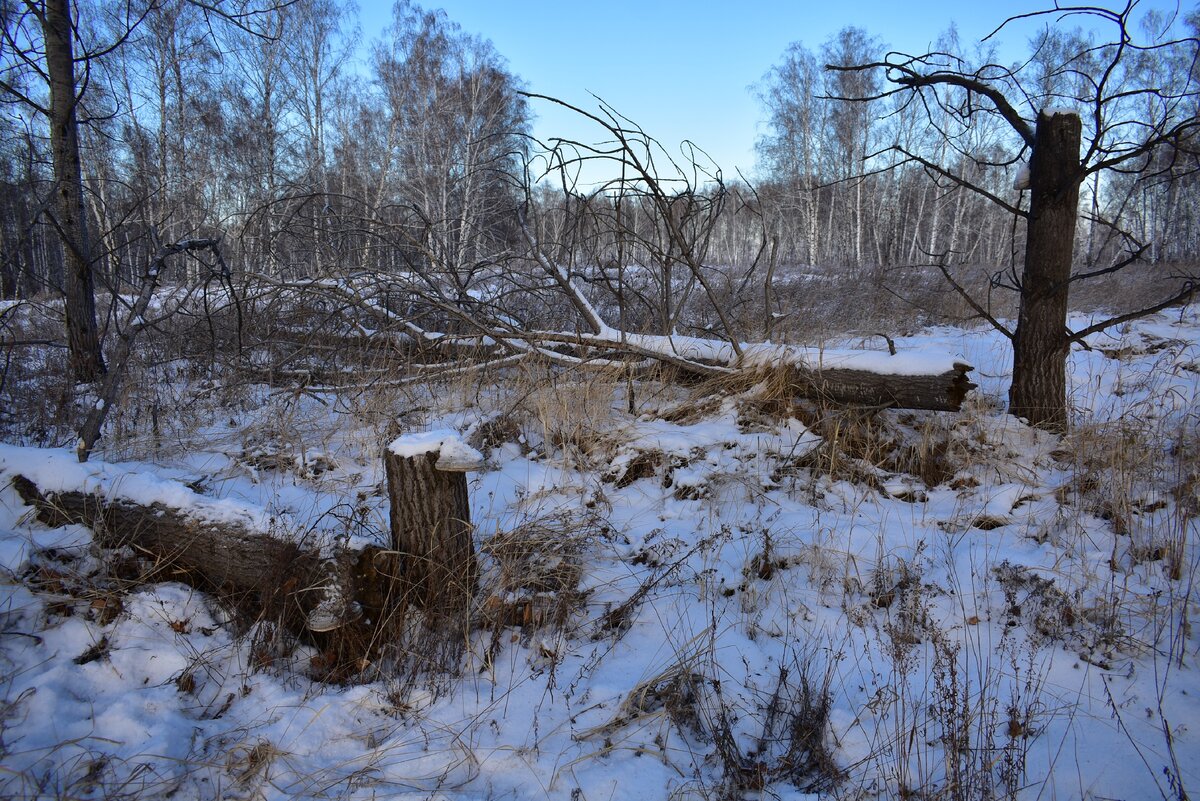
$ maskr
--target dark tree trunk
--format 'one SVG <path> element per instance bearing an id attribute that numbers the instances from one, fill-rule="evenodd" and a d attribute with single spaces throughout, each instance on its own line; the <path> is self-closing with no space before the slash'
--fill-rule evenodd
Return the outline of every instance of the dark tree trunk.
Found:
<path id="1" fill-rule="evenodd" d="M 91 252 L 87 235 L 76 107 L 77 99 L 74 68 L 73 29 L 68 0 L 46 0 L 43 21 L 47 68 L 50 92 L 50 128 L 55 184 L 55 221 L 63 246 L 65 305 L 70 364 L 75 380 L 83 382 L 94 381 L 105 372 L 96 320 Z"/>
<path id="2" fill-rule="evenodd" d="M 461 613 L 467 611 L 477 588 L 479 571 L 472 538 L 466 478 L 464 472 L 443 470 L 436 467 L 439 454 L 435 451 L 402 458 L 387 448 L 384 455 L 390 505 L 392 546 L 400 555 L 404 591 L 411 602 L 428 613 Z"/>
<path id="3" fill-rule="evenodd" d="M 1080 166 L 1081 122 L 1076 114 L 1059 113 L 1051 115 L 1039 114 L 1030 165 L 1031 201 L 1019 315 L 1013 343 L 1014 359 L 1009 409 L 1014 416 L 1025 418 L 1033 425 L 1052 431 L 1065 432 L 1068 421 L 1066 395 L 1066 362 L 1069 351 L 1066 326 L 1069 287 L 1082 171 Z"/>

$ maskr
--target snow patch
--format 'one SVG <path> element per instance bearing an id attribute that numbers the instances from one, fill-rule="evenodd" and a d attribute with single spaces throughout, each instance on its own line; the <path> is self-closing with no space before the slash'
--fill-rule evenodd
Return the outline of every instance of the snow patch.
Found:
<path id="1" fill-rule="evenodd" d="M 409 458 L 430 453 L 438 453 L 438 458 L 435 466 L 437 470 L 455 471 L 478 470 L 484 463 L 484 457 L 481 453 L 466 443 L 458 432 L 452 429 L 436 429 L 428 431 L 404 434 L 393 440 L 388 446 L 389 452 L 401 458 Z"/>
<path id="2" fill-rule="evenodd" d="M 1079 116 L 1078 111 L 1072 108 L 1051 106 L 1045 108 L 1041 111 L 1041 115 L 1048 117 L 1060 116 Z"/>
<path id="3" fill-rule="evenodd" d="M 1025 191 L 1031 188 L 1031 171 L 1028 164 L 1022 164 L 1017 173 L 1012 188 L 1016 191 Z"/>
<path id="4" fill-rule="evenodd" d="M 238 525 L 257 531 L 266 532 L 270 527 L 271 517 L 263 508 L 229 499 L 214 499 L 200 495 L 180 482 L 160 476 L 150 471 L 142 472 L 134 468 L 98 461 L 79 463 L 75 454 L 64 450 L 49 450 L 0 444 L 0 476 L 24 475 L 42 491 L 55 493 L 72 492 L 98 495 L 108 500 L 123 500 L 145 506 L 160 504 L 196 519 L 214 523 Z"/>

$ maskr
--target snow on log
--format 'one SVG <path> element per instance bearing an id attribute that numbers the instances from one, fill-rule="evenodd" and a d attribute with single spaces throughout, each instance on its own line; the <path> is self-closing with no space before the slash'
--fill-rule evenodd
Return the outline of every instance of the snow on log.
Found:
<path id="1" fill-rule="evenodd" d="M 154 570 L 164 580 L 178 580 L 232 600 L 240 612 L 282 619 L 304 618 L 321 600 L 314 594 L 303 592 L 316 582 L 322 560 L 315 552 L 240 523 L 207 519 L 156 502 L 146 506 L 131 499 L 75 490 L 47 491 L 22 474 L 15 474 L 11 482 L 23 500 L 35 509 L 39 520 L 50 527 L 81 523 L 93 530 L 95 543 L 104 548 L 131 547 L 136 554 L 159 560 Z"/>
<path id="2" fill-rule="evenodd" d="M 764 373 L 779 370 L 785 371 L 793 391 L 801 397 L 841 404 L 957 412 L 968 392 L 976 386 L 967 376 L 973 368 L 956 355 L 935 351 L 926 351 L 891 354 L 883 352 L 845 349 L 824 349 L 768 343 L 742 344 L 740 359 L 730 345 L 722 341 L 680 336 L 626 335 L 618 340 L 613 331 L 601 336 L 581 336 L 581 340 L 591 346 L 606 345 L 614 349 L 624 348 L 639 355 L 663 358 L 686 370 L 692 364 L 700 374 L 713 369 L 729 374 L 745 371 Z"/>
<path id="3" fill-rule="evenodd" d="M 393 548 L 400 556 L 405 597 L 427 612 L 466 612 L 477 589 L 479 569 L 473 542 L 465 472 L 482 468 L 484 457 L 452 430 L 440 429 L 435 431 L 406 434 L 395 439 L 383 450 L 390 506 L 390 526 Z"/>
<path id="4" fill-rule="evenodd" d="M 815 370 L 792 367 L 788 382 L 799 397 L 847 405 L 941 411 L 958 411 L 967 393 L 976 386 L 966 377 L 971 367 L 961 363 L 942 373 L 925 375 L 909 375 L 887 374 L 847 368 L 834 368 Z"/>
<path id="5" fill-rule="evenodd" d="M 380 620 L 395 577 L 387 555 L 381 548 L 339 549 L 327 554 L 313 544 L 291 540 L 272 531 L 270 519 L 263 509 L 234 501 L 206 498 L 177 481 L 103 462 L 74 463 L 68 453 L 0 445 L 0 472 L 44 524 L 54 527 L 77 523 L 91 528 L 95 544 L 103 548 L 128 548 L 148 562 L 146 580 L 179 581 L 212 593 L 238 612 L 242 624 L 259 620 L 272 621 L 301 638 L 338 651 L 339 658 L 357 665 L 366 658 L 365 644 L 371 642 L 370 625 Z M 315 634 L 339 629 L 338 638 Z"/>
<path id="6" fill-rule="evenodd" d="M 970 390 L 976 386 L 967 375 L 973 368 L 954 355 L 933 351 L 910 352 L 895 354 L 873 351 L 766 345 L 747 349 L 742 362 L 744 367 L 787 370 L 790 385 L 799 397 L 847 405 L 942 411 L 957 411 Z"/>

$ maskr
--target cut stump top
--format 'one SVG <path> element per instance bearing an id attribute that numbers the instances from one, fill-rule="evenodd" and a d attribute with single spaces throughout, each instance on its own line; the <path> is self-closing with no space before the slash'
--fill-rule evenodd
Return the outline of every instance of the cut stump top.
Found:
<path id="1" fill-rule="evenodd" d="M 457 431 L 450 429 L 435 429 L 430 431 L 406 433 L 398 437 L 388 444 L 387 451 L 400 458 L 411 458 L 428 454 L 436 454 L 435 469 L 448 472 L 463 472 L 481 469 L 485 461 L 481 453 L 466 443 Z"/>

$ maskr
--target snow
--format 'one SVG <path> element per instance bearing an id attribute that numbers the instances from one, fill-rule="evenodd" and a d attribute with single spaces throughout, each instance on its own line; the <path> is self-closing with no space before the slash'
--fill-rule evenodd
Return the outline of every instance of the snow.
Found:
<path id="1" fill-rule="evenodd" d="M 387 527 L 375 430 L 334 431 L 345 422 L 316 403 L 286 407 L 305 427 L 292 452 L 298 465 L 320 457 L 337 465 L 315 478 L 251 463 L 249 446 L 231 456 L 219 449 L 227 431 L 207 422 L 208 447 L 186 449 L 161 463 L 76 461 L 72 451 L 0 446 L 0 796 L 283 799 L 708 798 L 815 799 L 900 796 L 901 785 L 931 797 L 948 794 L 947 761 L 1004 797 L 1007 775 L 1017 798 L 1174 798 L 1167 776 L 1200 787 L 1200 686 L 1191 584 L 1200 565 L 1195 509 L 1200 485 L 1189 472 L 1200 411 L 1200 316 L 1174 311 L 1093 338 L 1070 356 L 1070 396 L 1078 431 L 1062 441 L 1002 414 L 1012 364 L 1008 343 L 991 331 L 939 328 L 896 341 L 901 353 L 749 346 L 744 359 L 927 374 L 970 362 L 980 388 L 960 414 L 883 412 L 889 435 L 916 452 L 944 444 L 947 472 L 928 481 L 837 445 L 844 462 L 821 472 L 810 467 L 821 438 L 798 420 L 755 413 L 767 399 L 754 393 L 718 400 L 637 396 L 638 413 L 626 414 L 624 397 L 589 406 L 603 385 L 549 387 L 559 413 L 516 415 L 536 451 L 501 444 L 485 458 L 459 434 L 488 413 L 476 392 L 469 404 L 430 394 L 420 427 L 387 445 L 399 457 L 432 453 L 475 469 L 468 482 L 477 542 L 536 523 L 554 545 L 578 543 L 579 598 L 561 627 L 492 626 L 473 632 L 461 674 L 427 682 L 382 676 L 359 686 L 321 685 L 305 676 L 315 648 L 276 653 L 269 621 L 238 635 L 212 597 L 176 582 L 130 585 L 88 549 L 91 533 L 81 526 L 46 527 L 20 501 L 9 478 L 24 474 L 45 490 L 91 492 L 262 528 L 281 526 L 380 544 Z M 829 690 L 828 745 L 845 783 L 831 793 L 788 780 L 783 736 L 763 732 L 777 691 L 795 701 L 801 676 Z M 768 771 L 765 788 L 730 788 L 713 730 L 721 725 L 744 761 Z M 728 344 L 683 337 L 646 337 L 639 345 L 729 364 Z M 1179 541 L 1184 578 L 1175 580 L 1149 545 Z M 504 589 L 497 560 L 484 551 L 485 591 Z M 279 425 L 279 406 L 244 409 L 249 419 Z M 599 624 L 628 603 L 624 627 Z M 524 388 L 494 402 L 507 413 Z M 970 741 L 959 753 L 946 744 L 961 733 Z M 657 455 L 649 470 L 627 472 L 648 455 Z M 776 710 L 784 725 L 797 702 Z M 366 534 L 341 522 L 362 519 Z"/>
<path id="2" fill-rule="evenodd" d="M 881 351 L 870 351 L 841 348 L 817 348 L 767 343 L 741 343 L 742 354 L 740 364 L 745 367 L 776 367 L 789 365 L 812 369 L 839 369 L 858 370 L 888 375 L 938 375 L 954 370 L 960 365 L 968 365 L 960 353 L 933 347 L 914 349 L 892 355 Z M 644 351 L 704 363 L 732 365 L 736 362 L 736 354 L 729 342 L 679 335 L 656 335 L 622 334 L 611 329 L 596 335 L 583 335 L 580 340 L 591 343 L 622 343 Z"/>
<path id="3" fill-rule="evenodd" d="M 160 504 L 202 521 L 240 525 L 250 529 L 265 532 L 270 528 L 270 515 L 262 508 L 235 500 L 206 498 L 178 481 L 161 477 L 151 468 L 141 469 L 94 460 L 80 464 L 73 452 L 22 447 L 0 443 L 0 479 L 8 483 L 13 475 L 22 474 L 42 491 L 51 493 L 76 492 L 95 494 L 110 500 L 125 500 L 145 506 Z"/>
<path id="4" fill-rule="evenodd" d="M 440 428 L 427 431 L 403 434 L 388 444 L 388 451 L 401 458 L 410 458 L 430 453 L 438 453 L 435 469 L 451 471 L 475 470 L 484 464 L 484 456 L 465 442 L 456 430 Z"/>
<path id="5" fill-rule="evenodd" d="M 837 369 L 856 370 L 886 375 L 910 376 L 943 374 L 964 366 L 970 367 L 961 354 L 930 348 L 900 352 L 894 355 L 879 351 L 772 346 L 751 346 L 744 351 L 743 363 L 749 366 L 769 366 L 781 364 L 788 364 L 815 369 Z"/>
<path id="6" fill-rule="evenodd" d="M 1013 186 L 1013 191 L 1024 191 L 1029 189 L 1031 185 L 1031 171 L 1030 166 L 1026 163 L 1022 163 L 1014 179 Z"/>

